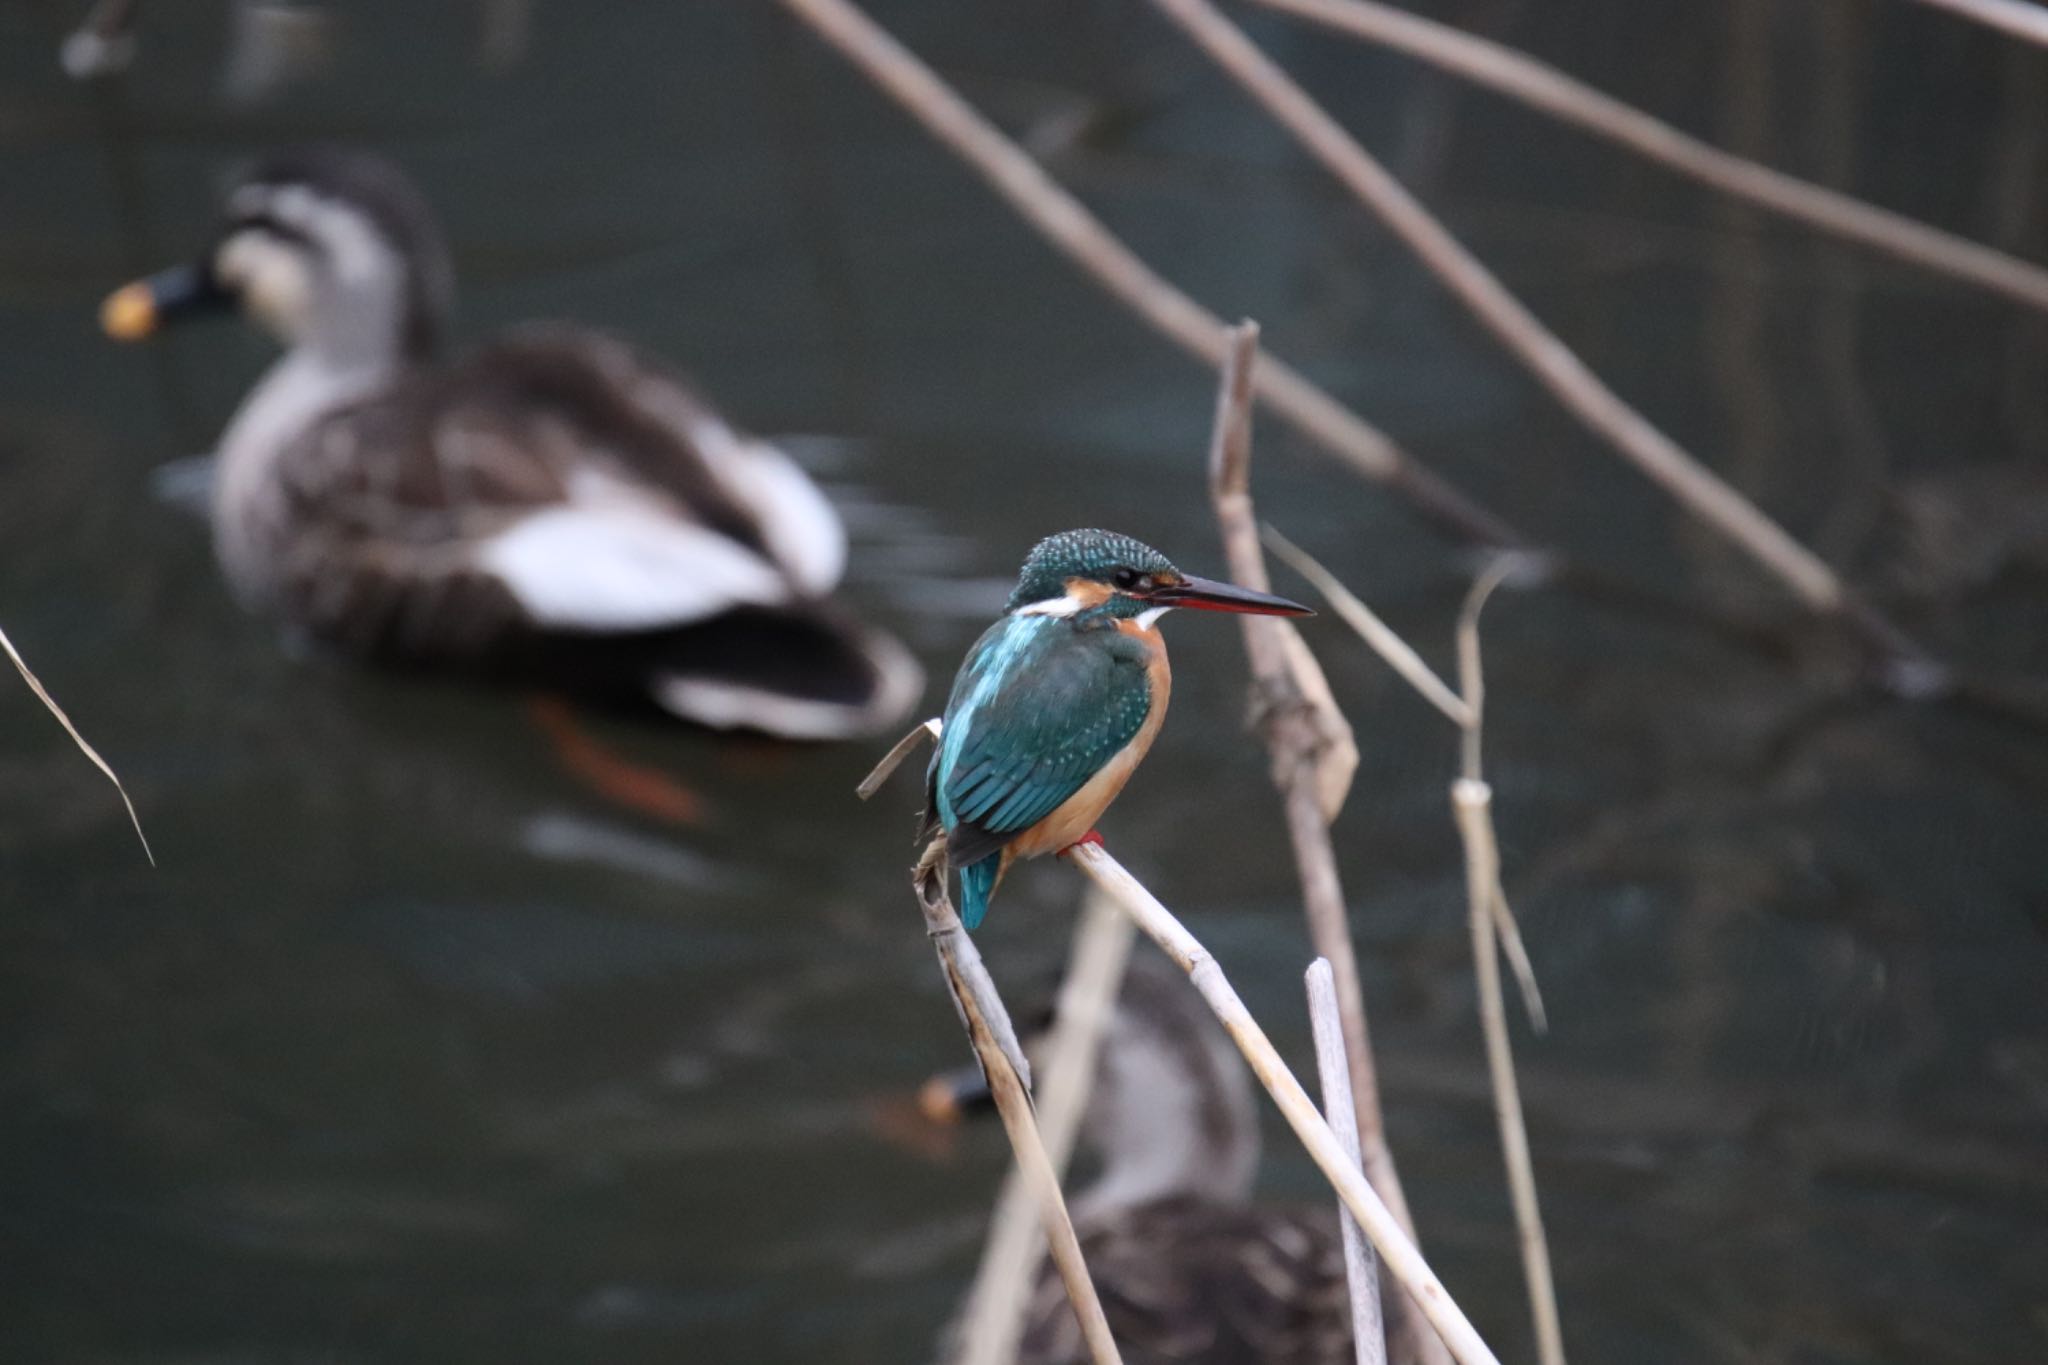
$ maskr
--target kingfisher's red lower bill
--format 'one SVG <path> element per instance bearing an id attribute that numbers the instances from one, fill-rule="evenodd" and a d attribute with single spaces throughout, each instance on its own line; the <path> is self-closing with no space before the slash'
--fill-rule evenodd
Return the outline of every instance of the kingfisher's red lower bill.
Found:
<path id="1" fill-rule="evenodd" d="M 996 886 L 1013 861 L 1061 851 L 1095 836 L 1095 825 L 1152 745 L 1165 716 L 1171 675 L 1157 621 L 1172 608 L 1285 616 L 1312 616 L 1310 609 L 1273 595 L 1185 574 L 1158 551 L 1128 536 L 1085 528 L 1048 537 L 1030 551 L 1003 616 L 970 648 L 947 702 L 940 744 L 927 773 L 926 840 L 944 830 L 950 864 L 961 875 L 961 916 L 969 931 L 979 926 Z"/>

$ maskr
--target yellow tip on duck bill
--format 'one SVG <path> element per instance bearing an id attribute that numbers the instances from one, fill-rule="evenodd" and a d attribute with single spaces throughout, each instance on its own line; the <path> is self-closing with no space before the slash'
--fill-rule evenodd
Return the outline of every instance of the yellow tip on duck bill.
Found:
<path id="1" fill-rule="evenodd" d="M 978 1065 L 970 1065 L 959 1069 L 931 1076 L 918 1091 L 917 1106 L 924 1119 L 935 1125 L 948 1126 L 958 1123 L 971 1112 L 992 1107 L 993 1099 Z"/>
<path id="2" fill-rule="evenodd" d="M 136 342 L 147 338 L 156 331 L 159 323 L 159 313 L 152 289 L 148 281 L 134 281 L 109 294 L 103 303 L 100 312 L 100 323 L 107 336 L 120 342 Z"/>
<path id="3" fill-rule="evenodd" d="M 933 1077 L 920 1088 L 917 1097 L 917 1109 L 927 1121 L 937 1124 L 950 1124 L 958 1122 L 961 1116 L 961 1107 L 952 1088 L 943 1077 Z"/>

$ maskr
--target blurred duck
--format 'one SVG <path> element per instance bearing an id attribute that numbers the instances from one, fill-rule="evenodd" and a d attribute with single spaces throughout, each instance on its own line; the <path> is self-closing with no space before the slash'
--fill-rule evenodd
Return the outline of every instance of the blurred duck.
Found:
<path id="1" fill-rule="evenodd" d="M 1135 954 L 1104 1036 L 1081 1141 L 1100 1159 L 1100 1175 L 1070 1205 L 1084 1255 L 1126 1365 L 1337 1365 L 1354 1360 L 1343 1254 L 1334 1212 L 1258 1207 L 1249 1202 L 1261 1151 L 1253 1091 L 1242 1060 L 1186 979 L 1157 955 Z M 1019 1365 L 1084 1365 L 1089 1358 L 1057 1274 L 1046 1263 L 1033 1292 Z M 922 1099 L 927 1114 L 942 1118 L 987 1105 L 979 1070 L 970 1069 L 928 1081 Z"/>
<path id="2" fill-rule="evenodd" d="M 102 324 L 114 338 L 135 341 L 182 316 L 231 306 L 274 335 L 287 351 L 240 405 L 220 443 L 211 508 L 218 557 L 236 597 L 303 634 L 368 660 L 468 670 L 627 705 L 649 704 L 692 722 L 814 740 L 868 733 L 900 717 L 922 691 L 921 671 L 897 641 L 851 622 L 828 602 L 845 566 L 846 536 L 833 508 L 783 453 L 734 429 L 673 372 L 608 335 L 569 324 L 522 325 L 459 361 L 444 361 L 441 340 L 453 299 L 450 257 L 425 203 L 392 164 L 365 153 L 324 149 L 287 154 L 254 168 L 227 197 L 222 225 L 197 261 L 124 287 L 106 300 Z"/>

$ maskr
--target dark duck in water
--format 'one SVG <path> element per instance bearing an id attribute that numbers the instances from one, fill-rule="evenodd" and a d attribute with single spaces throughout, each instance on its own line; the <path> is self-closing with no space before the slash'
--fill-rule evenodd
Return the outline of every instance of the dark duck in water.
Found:
<path id="1" fill-rule="evenodd" d="M 894 639 L 855 623 L 829 600 L 846 564 L 845 530 L 821 492 L 782 452 L 735 429 L 675 373 L 611 336 L 567 323 L 517 327 L 460 360 L 444 361 L 440 343 L 453 292 L 449 256 L 424 202 L 391 164 L 361 152 L 316 149 L 259 165 L 227 196 L 221 225 L 197 261 L 125 287 L 109 298 L 102 317 L 110 335 L 136 340 L 176 317 L 231 306 L 278 338 L 286 352 L 243 401 L 219 444 L 211 511 L 218 556 L 237 598 L 305 635 L 366 659 L 490 674 L 614 703 L 645 704 L 704 725 L 816 740 L 866 733 L 900 717 L 922 689 L 918 667 Z"/>

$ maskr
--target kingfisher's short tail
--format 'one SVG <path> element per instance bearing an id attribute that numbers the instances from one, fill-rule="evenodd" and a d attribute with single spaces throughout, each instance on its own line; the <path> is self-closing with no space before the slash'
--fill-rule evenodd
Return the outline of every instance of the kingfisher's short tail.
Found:
<path id="1" fill-rule="evenodd" d="M 964 927 L 971 932 L 977 929 L 985 916 L 990 898 L 1000 875 L 1002 859 L 1000 854 L 986 856 L 980 861 L 960 869 L 961 895 L 960 913 Z"/>

